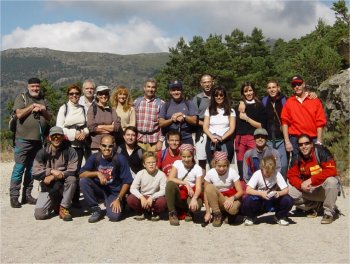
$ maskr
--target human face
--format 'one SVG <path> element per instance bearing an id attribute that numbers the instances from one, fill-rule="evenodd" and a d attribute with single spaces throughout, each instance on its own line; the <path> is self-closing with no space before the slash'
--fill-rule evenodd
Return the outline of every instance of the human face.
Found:
<path id="1" fill-rule="evenodd" d="M 190 168 L 192 166 L 193 162 L 193 153 L 191 151 L 185 150 L 181 152 L 181 158 L 183 163 L 186 168 Z"/>
<path id="2" fill-rule="evenodd" d="M 249 86 L 245 86 L 247 87 L 244 87 L 244 91 L 243 94 L 246 100 L 248 101 L 252 101 L 254 98 L 254 93 L 253 89 Z"/>
<path id="3" fill-rule="evenodd" d="M 155 173 L 157 169 L 156 162 L 156 158 L 152 157 L 147 157 L 149 158 L 146 158 L 143 164 L 143 165 L 149 174 L 151 174 Z"/>
<path id="4" fill-rule="evenodd" d="M 124 105 L 128 96 L 127 93 L 123 92 L 119 93 L 118 93 L 117 97 L 118 103 L 121 103 L 119 104 Z"/>
<path id="5" fill-rule="evenodd" d="M 278 95 L 280 91 L 280 87 L 275 83 L 273 82 L 271 82 L 267 84 L 267 92 L 270 97 L 273 98 L 277 97 L 277 95 Z"/>
<path id="6" fill-rule="evenodd" d="M 34 83 L 36 84 L 28 84 L 27 89 L 28 87 L 28 91 L 30 95 L 31 96 L 35 98 L 39 97 L 40 93 L 40 90 L 41 88 L 39 83 Z"/>
<path id="7" fill-rule="evenodd" d="M 64 138 L 64 135 L 60 134 L 54 134 L 50 136 L 50 140 L 53 147 L 54 146 L 56 148 L 58 148 L 61 144 Z"/>
<path id="8" fill-rule="evenodd" d="M 218 91 L 216 92 L 215 93 L 214 98 L 216 103 L 217 103 L 218 106 L 222 106 L 224 102 L 225 97 L 223 92 L 222 91 Z"/>
<path id="9" fill-rule="evenodd" d="M 256 135 L 255 137 L 254 135 L 255 143 L 256 143 L 256 147 L 261 150 L 265 148 L 267 141 L 267 136 L 263 135 Z"/>
<path id="10" fill-rule="evenodd" d="M 80 92 L 76 89 L 71 89 L 68 93 L 69 100 L 74 104 L 77 104 L 79 100 L 80 96 Z"/>
<path id="11" fill-rule="evenodd" d="M 274 175 L 274 171 L 272 171 L 268 170 L 264 168 L 260 171 L 262 171 L 262 174 L 264 178 L 269 178 L 273 176 Z"/>
<path id="12" fill-rule="evenodd" d="M 219 175 L 220 176 L 221 176 L 225 175 L 228 169 L 228 165 L 227 160 L 219 160 L 221 161 L 216 161 L 215 164 L 215 169 Z"/>
<path id="13" fill-rule="evenodd" d="M 147 97 L 145 98 L 151 99 L 155 97 L 156 89 L 156 84 L 153 82 L 146 82 L 145 86 L 144 87 L 144 95 Z"/>
<path id="14" fill-rule="evenodd" d="M 112 137 L 104 137 L 101 142 L 100 145 L 100 149 L 102 154 L 104 158 L 110 158 L 112 156 L 113 152 L 114 143 Z"/>
<path id="15" fill-rule="evenodd" d="M 304 157 L 309 157 L 313 146 L 312 142 L 306 137 L 303 137 L 298 140 L 299 149 L 301 153 Z"/>
<path id="16" fill-rule="evenodd" d="M 175 88 L 171 88 L 169 91 L 171 96 L 174 101 L 181 101 L 182 97 L 182 89 L 177 87 L 173 87 Z"/>
<path id="17" fill-rule="evenodd" d="M 98 103 L 99 103 L 105 106 L 106 105 L 108 104 L 109 98 L 110 97 L 109 92 L 108 90 L 103 90 L 105 91 L 98 92 L 97 95 L 98 99 Z"/>
<path id="18" fill-rule="evenodd" d="M 305 83 L 303 82 L 293 82 L 292 85 L 293 91 L 294 89 L 294 94 L 299 97 L 302 97 L 304 95 L 305 89 Z"/>
<path id="19" fill-rule="evenodd" d="M 177 135 L 170 135 L 168 139 L 167 138 L 167 142 L 168 144 L 170 149 L 174 151 L 175 150 L 177 150 L 180 145 L 180 137 Z"/>
<path id="20" fill-rule="evenodd" d="M 90 99 L 94 97 L 94 93 L 95 89 L 93 84 L 89 82 L 85 83 L 85 84 L 83 88 L 83 92 L 85 97 Z"/>
<path id="21" fill-rule="evenodd" d="M 133 131 L 129 129 L 127 130 L 126 130 L 124 135 L 123 136 L 124 139 L 126 144 L 130 146 L 135 144 L 136 142 L 136 133 Z"/>
<path id="22" fill-rule="evenodd" d="M 213 85 L 213 81 L 211 77 L 207 75 L 206 75 L 202 77 L 200 83 L 202 89 L 205 94 L 209 95 L 211 92 Z"/>

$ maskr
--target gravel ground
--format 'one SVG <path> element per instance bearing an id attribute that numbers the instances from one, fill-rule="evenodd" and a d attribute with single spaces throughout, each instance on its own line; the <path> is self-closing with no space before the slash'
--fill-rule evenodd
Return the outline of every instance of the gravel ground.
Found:
<path id="1" fill-rule="evenodd" d="M 13 162 L 1 163 L 1 263 L 120 263 L 195 263 L 336 263 L 349 263 L 349 188 L 345 188 L 346 198 L 338 197 L 337 205 L 345 216 L 341 216 L 330 225 L 320 225 L 321 217 L 311 218 L 296 216 L 289 217 L 294 223 L 286 227 L 271 223 L 271 214 L 260 217 L 259 224 L 248 228 L 237 221 L 234 225 L 225 224 L 218 229 L 210 225 L 203 227 L 199 224 L 189 223 L 182 221 L 178 227 L 170 226 L 168 221 L 151 222 L 147 221 L 137 222 L 131 217 L 117 223 L 109 222 L 106 218 L 95 224 L 88 224 L 88 214 L 73 210 L 74 220 L 70 222 L 64 222 L 56 216 L 49 220 L 37 221 L 33 218 L 34 205 L 25 205 L 19 209 L 11 208 L 9 202 L 9 181 Z M 38 195 L 36 186 L 34 196 Z"/>

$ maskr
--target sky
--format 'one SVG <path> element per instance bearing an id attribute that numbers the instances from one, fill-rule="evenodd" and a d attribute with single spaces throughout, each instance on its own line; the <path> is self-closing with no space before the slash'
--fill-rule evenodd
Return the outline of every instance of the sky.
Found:
<path id="1" fill-rule="evenodd" d="M 170 47 L 174 47 L 182 36 L 188 43 L 195 36 L 201 36 L 205 39 L 211 34 L 216 34 L 224 36 L 230 34 L 234 29 L 238 29 L 249 35 L 255 26 L 261 30 L 266 38 L 289 40 L 303 36 L 314 30 L 320 17 L 331 26 L 335 20 L 335 15 L 331 9 L 332 1 L 309 0 L 299 1 L 263 0 L 229 1 L 213 0 L 203 1 L 199 0 L 173 1 L 164 0 L 160 1 L 37 1 L 1 1 L 1 50 L 16 48 L 33 47 L 48 48 L 56 50 L 71 51 L 104 52 L 118 54 L 131 54 L 161 52 L 167 52 Z"/>

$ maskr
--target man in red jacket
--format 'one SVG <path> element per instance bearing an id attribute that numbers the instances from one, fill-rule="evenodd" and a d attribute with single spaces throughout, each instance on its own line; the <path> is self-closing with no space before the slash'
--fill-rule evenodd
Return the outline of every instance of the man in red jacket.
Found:
<path id="1" fill-rule="evenodd" d="M 337 175 L 336 165 L 334 160 L 328 149 L 318 144 L 314 145 L 310 136 L 303 134 L 298 137 L 297 141 L 299 148 L 299 154 L 294 159 L 290 168 L 287 173 L 288 180 L 290 185 L 289 190 L 289 195 L 294 198 L 296 207 L 306 211 L 317 208 L 321 201 L 323 202 L 324 214 L 320 224 L 329 224 L 333 222 L 337 209 L 335 205 L 339 189 L 339 181 Z"/>

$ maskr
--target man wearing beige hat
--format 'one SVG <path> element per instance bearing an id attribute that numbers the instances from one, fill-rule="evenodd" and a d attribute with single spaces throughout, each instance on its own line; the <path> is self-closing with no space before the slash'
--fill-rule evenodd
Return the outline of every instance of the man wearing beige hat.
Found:
<path id="1" fill-rule="evenodd" d="M 264 157 L 273 155 L 276 160 L 276 169 L 279 173 L 281 170 L 281 163 L 279 155 L 279 152 L 275 149 L 267 145 L 268 135 L 267 129 L 259 128 L 254 131 L 254 138 L 256 145 L 256 147 L 247 151 L 244 156 L 243 163 L 243 178 L 247 184 L 248 180 L 249 181 L 253 173 L 259 169 L 260 162 Z M 285 178 L 286 179 L 286 175 L 283 175 Z"/>

